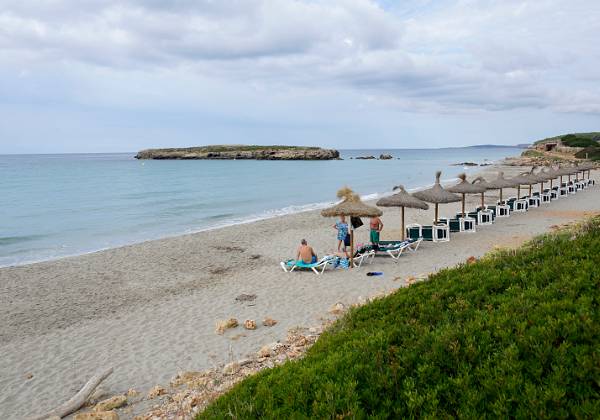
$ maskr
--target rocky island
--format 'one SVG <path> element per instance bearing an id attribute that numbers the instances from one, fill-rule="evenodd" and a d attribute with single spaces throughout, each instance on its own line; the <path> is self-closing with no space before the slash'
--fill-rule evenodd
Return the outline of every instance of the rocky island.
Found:
<path id="1" fill-rule="evenodd" d="M 219 160 L 251 159 L 254 160 L 331 160 L 340 159 L 339 151 L 332 149 L 325 149 L 317 147 L 283 146 L 228 145 L 215 145 L 209 146 L 182 148 L 149 149 L 138 152 L 135 158 L 140 159 L 177 160 L 189 160 L 193 159 L 204 160 L 208 159 Z"/>

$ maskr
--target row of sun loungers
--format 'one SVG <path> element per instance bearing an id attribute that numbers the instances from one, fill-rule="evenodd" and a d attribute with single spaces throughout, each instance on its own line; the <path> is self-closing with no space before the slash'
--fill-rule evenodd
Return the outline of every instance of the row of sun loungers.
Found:
<path id="1" fill-rule="evenodd" d="M 422 241 L 445 242 L 450 240 L 450 234 L 456 232 L 475 233 L 478 226 L 492 225 L 499 218 L 509 217 L 513 213 L 523 213 L 558 199 L 566 197 L 595 184 L 594 180 L 589 179 L 577 180 L 538 192 L 534 192 L 531 196 L 525 195 L 518 197 L 512 197 L 492 205 L 477 208 L 465 214 L 459 213 L 453 218 L 442 218 L 435 224 L 429 225 L 411 224 L 406 227 L 407 240 L 397 241 L 380 241 L 377 245 L 371 244 L 359 246 L 353 257 L 353 267 L 360 267 L 365 263 L 371 263 L 377 255 L 389 256 L 393 261 L 398 261 L 401 255 L 406 252 L 416 252 Z M 318 275 L 322 274 L 327 268 L 348 268 L 349 260 L 342 257 L 330 255 L 322 258 L 318 262 L 307 264 L 302 261 L 292 260 L 285 261 L 280 263 L 282 269 L 286 272 L 292 272 L 298 269 L 308 269 Z"/>
<path id="2" fill-rule="evenodd" d="M 541 192 L 535 192 L 530 196 L 512 197 L 492 205 L 488 205 L 483 208 L 479 207 L 469 212 L 463 217 L 462 213 L 458 213 L 454 218 L 441 218 L 437 224 L 429 225 L 411 224 L 406 227 L 406 236 L 413 240 L 419 239 L 436 242 L 445 242 L 450 240 L 450 234 L 455 232 L 474 233 L 477 226 L 491 225 L 499 218 L 509 217 L 513 213 L 523 213 L 528 211 L 532 208 L 536 208 L 555 200 L 566 197 L 595 184 L 593 179 L 584 179 L 562 184 L 551 189 L 547 188 Z"/>

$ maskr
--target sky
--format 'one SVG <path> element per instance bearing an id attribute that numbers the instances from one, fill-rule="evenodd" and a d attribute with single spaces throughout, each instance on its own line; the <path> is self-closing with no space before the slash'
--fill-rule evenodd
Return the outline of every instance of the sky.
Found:
<path id="1" fill-rule="evenodd" d="M 517 144 L 568 132 L 600 131 L 600 1 L 596 0 L 404 0 L 322 0 L 0 0 L 0 153 L 130 152 L 152 147 L 177 147 L 213 144 L 291 144 L 343 148 L 395 148 L 460 146 L 479 144 Z"/>

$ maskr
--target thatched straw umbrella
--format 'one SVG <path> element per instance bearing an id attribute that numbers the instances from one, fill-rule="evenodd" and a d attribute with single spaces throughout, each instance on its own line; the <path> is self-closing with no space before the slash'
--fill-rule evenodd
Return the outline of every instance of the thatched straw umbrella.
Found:
<path id="1" fill-rule="evenodd" d="M 553 185 L 553 183 L 556 178 L 560 176 L 559 169 L 560 171 L 560 166 L 555 169 L 556 168 L 550 167 L 547 171 L 543 172 L 547 175 L 547 178 L 550 182 L 550 188 L 552 191 Z"/>
<path id="2" fill-rule="evenodd" d="M 590 162 L 583 162 L 582 165 L 584 169 L 584 179 L 585 177 L 585 172 L 587 172 L 587 179 L 590 179 L 591 171 L 591 170 L 596 168 L 596 164 L 595 166 L 594 163 Z"/>
<path id="3" fill-rule="evenodd" d="M 531 177 L 529 172 L 525 172 L 512 179 L 522 181 L 522 180 L 526 180 L 529 182 L 521 182 L 519 186 L 517 188 L 517 195 L 519 199 L 520 197 L 520 185 L 524 185 L 528 186 L 529 193 L 528 194 L 529 197 L 532 197 L 533 193 L 533 185 L 537 184 L 539 182 L 538 180 Z"/>
<path id="4" fill-rule="evenodd" d="M 487 186 L 480 183 L 470 184 L 466 179 L 466 174 L 462 173 L 457 177 L 462 180 L 461 182 L 451 187 L 447 188 L 447 190 L 453 193 L 457 193 L 462 195 L 462 214 L 464 218 L 466 214 L 465 211 L 465 194 L 476 194 L 483 193 L 487 190 Z"/>
<path id="5" fill-rule="evenodd" d="M 520 194 L 521 185 L 528 185 L 529 187 L 529 196 L 533 195 L 532 194 L 532 185 L 537 183 L 538 181 L 528 176 L 527 177 L 527 173 L 523 173 L 519 175 L 510 179 L 512 182 L 516 183 L 517 189 L 517 199 L 521 199 Z"/>
<path id="6" fill-rule="evenodd" d="M 586 170 L 588 174 L 587 177 L 589 180 L 591 175 L 591 170 L 599 169 L 596 163 L 592 162 L 585 162 L 580 165 L 584 167 L 584 177 Z"/>
<path id="7" fill-rule="evenodd" d="M 437 171 L 435 184 L 431 188 L 424 190 L 416 192 L 412 195 L 423 201 L 435 204 L 435 219 L 434 223 L 437 223 L 438 219 L 438 210 L 439 204 L 442 204 L 461 201 L 460 197 L 454 194 L 447 191 L 440 185 L 440 181 L 441 171 Z"/>
<path id="8" fill-rule="evenodd" d="M 588 180 L 589 178 L 589 171 L 591 168 L 590 162 L 584 162 L 580 164 L 579 167 L 583 174 L 583 179 L 585 179 L 585 173 L 588 172 Z"/>
<path id="9" fill-rule="evenodd" d="M 573 168 L 573 165 L 567 165 L 566 167 L 565 165 L 565 170 L 563 171 L 563 175 L 567 175 L 569 178 L 569 182 L 571 182 L 571 174 L 572 176 L 575 172 L 575 168 Z"/>
<path id="10" fill-rule="evenodd" d="M 337 197 L 342 199 L 341 202 L 329 208 L 322 210 L 321 215 L 325 217 L 336 217 L 340 216 L 359 217 L 374 217 L 382 215 L 382 211 L 376 207 L 370 206 L 362 202 L 358 194 L 355 194 L 349 187 L 344 187 L 337 192 Z M 350 235 L 351 243 L 350 266 L 351 268 L 353 265 L 354 245 L 354 241 L 352 224 L 350 221 Z"/>
<path id="11" fill-rule="evenodd" d="M 485 190 L 492 189 L 489 185 L 488 183 L 483 177 L 479 176 L 472 181 L 472 184 L 487 188 Z M 481 209 L 483 210 L 485 206 L 485 203 L 484 192 L 481 192 Z"/>
<path id="12" fill-rule="evenodd" d="M 500 170 L 496 179 L 492 181 L 488 182 L 489 189 L 499 189 L 499 201 L 502 202 L 502 197 L 503 189 L 513 187 L 517 185 L 512 181 L 504 178 L 504 173 Z"/>
<path id="13" fill-rule="evenodd" d="M 429 208 L 428 204 L 415 197 L 408 193 L 402 185 L 393 188 L 400 191 L 388 197 L 385 197 L 377 201 L 376 205 L 383 207 L 401 207 L 401 240 L 405 240 L 405 207 L 426 210 Z"/>
<path id="14" fill-rule="evenodd" d="M 551 169 L 551 170 L 550 174 L 554 177 L 551 180 L 551 185 L 552 187 L 552 182 L 554 178 L 560 178 L 560 182 L 559 187 L 562 187 L 563 176 L 566 174 L 566 167 L 562 166 L 559 164 L 556 169 Z"/>
<path id="15" fill-rule="evenodd" d="M 555 176 L 553 171 L 544 171 L 542 168 L 539 172 L 535 173 L 534 172 L 535 168 L 537 167 L 533 167 L 530 172 L 527 176 L 531 179 L 540 183 L 540 194 L 544 193 L 543 192 L 544 183 L 547 181 L 554 179 Z"/>

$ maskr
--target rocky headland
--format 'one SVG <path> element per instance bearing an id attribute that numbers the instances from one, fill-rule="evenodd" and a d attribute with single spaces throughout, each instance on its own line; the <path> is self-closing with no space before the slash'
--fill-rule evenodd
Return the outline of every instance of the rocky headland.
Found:
<path id="1" fill-rule="evenodd" d="M 234 160 L 238 159 L 249 160 L 333 160 L 340 159 L 339 151 L 332 149 L 325 149 L 317 147 L 281 146 L 258 146 L 236 145 L 217 145 L 215 146 L 209 146 L 182 148 L 149 149 L 138 152 L 135 158 L 140 159 L 177 160 L 190 160 L 194 159 L 201 160 Z"/>

